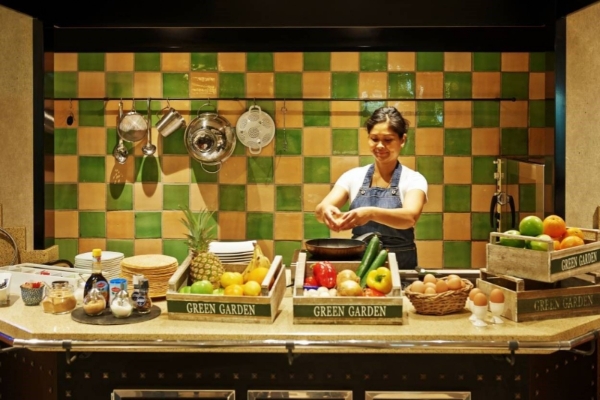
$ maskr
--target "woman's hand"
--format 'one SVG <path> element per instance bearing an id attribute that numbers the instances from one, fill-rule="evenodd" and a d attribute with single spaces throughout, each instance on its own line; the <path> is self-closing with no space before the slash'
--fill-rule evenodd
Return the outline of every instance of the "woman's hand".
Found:
<path id="1" fill-rule="evenodd" d="M 361 208 L 354 209 L 345 213 L 337 220 L 338 230 L 349 230 L 362 225 L 366 224 L 369 220 L 368 211 L 369 207 L 359 207 Z"/>
<path id="2" fill-rule="evenodd" d="M 320 218 L 321 216 L 322 221 L 329 229 L 337 232 L 340 230 L 338 222 L 341 218 L 343 214 L 341 212 L 338 208 L 332 205 L 327 205 L 320 209 L 321 213 Z"/>

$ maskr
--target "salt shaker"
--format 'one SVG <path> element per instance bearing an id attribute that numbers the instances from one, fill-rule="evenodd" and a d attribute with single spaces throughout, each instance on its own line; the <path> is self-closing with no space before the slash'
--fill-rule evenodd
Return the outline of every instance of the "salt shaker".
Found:
<path id="1" fill-rule="evenodd" d="M 129 295 L 126 289 L 122 285 L 121 288 L 114 297 L 110 305 L 111 313 L 117 318 L 126 318 L 130 316 L 133 310 L 133 306 L 130 299 Z"/>

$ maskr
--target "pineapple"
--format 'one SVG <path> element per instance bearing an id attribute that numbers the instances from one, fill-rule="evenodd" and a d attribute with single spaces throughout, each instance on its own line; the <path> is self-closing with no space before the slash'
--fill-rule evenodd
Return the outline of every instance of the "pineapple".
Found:
<path id="1" fill-rule="evenodd" d="M 221 261 L 215 254 L 208 251 L 210 242 L 214 239 L 213 233 L 215 226 L 208 226 L 213 213 L 205 209 L 200 210 L 196 217 L 188 207 L 182 207 L 185 218 L 181 220 L 190 233 L 186 233 L 187 239 L 187 244 L 192 256 L 190 263 L 189 271 L 191 283 L 201 280 L 207 280 L 211 282 L 215 290 L 220 287 L 220 278 L 224 271 Z"/>

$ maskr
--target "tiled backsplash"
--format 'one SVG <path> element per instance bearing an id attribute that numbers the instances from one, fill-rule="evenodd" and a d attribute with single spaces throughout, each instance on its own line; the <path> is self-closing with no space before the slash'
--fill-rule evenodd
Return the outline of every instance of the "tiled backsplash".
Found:
<path id="1" fill-rule="evenodd" d="M 46 165 L 46 245 L 59 244 L 60 258 L 73 259 L 76 254 L 98 247 L 127 254 L 164 253 L 182 260 L 187 253 L 179 205 L 214 210 L 220 240 L 258 240 L 267 254 L 282 254 L 286 265 L 307 238 L 349 235 L 332 233 L 314 219 L 314 208 L 344 170 L 371 162 L 363 123 L 373 110 L 387 103 L 397 107 L 411 123 L 408 142 L 400 161 L 424 174 L 429 183 L 429 201 L 416 228 L 420 265 L 429 268 L 475 268 L 485 266 L 485 245 L 489 239 L 489 203 L 495 187 L 493 160 L 500 156 L 534 156 L 551 161 L 554 151 L 554 90 L 553 53 L 441 53 L 348 52 L 340 53 L 70 53 L 48 54 L 46 96 L 54 99 L 55 135 L 48 135 L 49 150 Z M 130 157 L 124 165 L 117 164 L 111 154 L 118 138 L 116 128 L 117 104 L 122 97 L 126 112 L 132 108 L 132 97 L 137 111 L 146 114 L 146 98 L 151 98 L 153 125 L 167 101 L 184 115 L 188 123 L 201 112 L 215 110 L 235 127 L 238 118 L 254 103 L 275 119 L 276 138 L 258 154 L 251 154 L 240 142 L 218 173 L 208 173 L 185 151 L 183 128 L 164 139 L 153 127 L 152 138 L 158 149 L 154 156 L 143 156 L 141 149 L 145 142 L 129 143 Z M 70 112 L 75 116 L 73 125 L 66 124 Z M 515 102 L 492 100 L 499 98 L 517 98 Z M 551 210 L 551 189 L 548 194 L 547 208 Z M 383 98 L 400 100 L 376 101 Z"/>

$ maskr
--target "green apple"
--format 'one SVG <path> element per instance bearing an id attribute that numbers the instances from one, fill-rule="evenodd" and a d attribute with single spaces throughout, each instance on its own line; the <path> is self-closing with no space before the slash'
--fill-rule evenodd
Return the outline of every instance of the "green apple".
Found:
<path id="1" fill-rule="evenodd" d="M 191 293 L 191 286 L 183 286 L 177 291 L 180 293 Z"/>
<path id="2" fill-rule="evenodd" d="M 548 242 L 540 241 L 528 241 L 528 245 L 527 247 L 533 250 L 542 251 L 547 251 L 548 249 L 549 244 Z M 546 234 L 541 234 L 536 236 L 537 238 L 546 239 L 550 241 L 554 240 L 548 235 Z"/>
<path id="3" fill-rule="evenodd" d="M 218 289 L 214 289 L 212 293 L 214 295 L 224 295 L 224 289 L 222 288 L 216 288 Z"/>
<path id="4" fill-rule="evenodd" d="M 500 239 L 499 244 L 505 246 L 523 248 L 525 247 L 525 241 L 520 239 L 508 237 L 506 236 L 501 236 Z M 506 235 L 511 235 L 509 236 L 517 235 L 521 235 L 520 231 L 516 230 L 512 229 L 514 230 L 508 230 L 503 233 Z"/>
<path id="5" fill-rule="evenodd" d="M 196 294 L 212 294 L 213 292 L 213 287 L 211 282 L 207 280 L 201 280 L 194 282 L 191 286 L 191 293 Z"/>
<path id="6" fill-rule="evenodd" d="M 535 237 L 543 233 L 543 223 L 542 219 L 534 215 L 530 215 L 525 217 L 520 221 L 519 226 L 519 232 L 524 236 L 531 236 Z"/>

